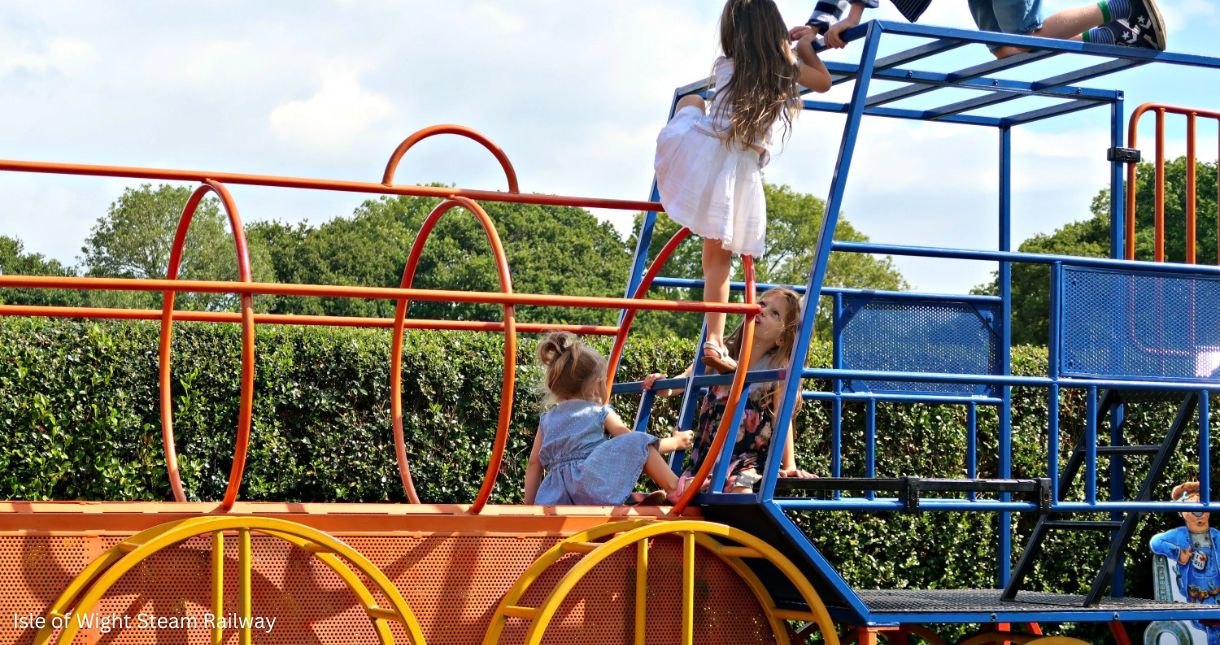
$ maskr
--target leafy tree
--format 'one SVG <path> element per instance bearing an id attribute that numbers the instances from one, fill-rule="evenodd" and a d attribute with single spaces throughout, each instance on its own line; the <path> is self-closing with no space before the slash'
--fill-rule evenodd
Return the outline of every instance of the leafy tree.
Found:
<path id="1" fill-rule="evenodd" d="M 91 276 L 165 279 L 167 272 L 173 240 L 184 206 L 195 188 L 165 185 L 153 186 L 145 184 L 137 188 L 127 188 L 94 225 L 82 249 L 85 274 Z M 202 202 L 194 215 L 186 240 L 178 278 L 194 280 L 237 280 L 237 268 L 235 247 L 227 219 L 216 199 L 209 197 Z M 108 306 L 156 308 L 160 306 L 161 294 L 149 292 L 96 292 L 90 298 L 94 304 Z M 175 306 L 182 309 L 232 309 L 238 298 L 230 294 L 197 294 L 184 292 L 177 295 Z M 250 247 L 253 280 L 260 281 L 272 279 L 271 266 L 265 252 L 256 247 Z"/>
<path id="2" fill-rule="evenodd" d="M 287 282 L 392 287 L 399 285 L 410 249 L 427 216 L 440 201 L 434 198 L 399 196 L 366 201 L 350 218 L 338 218 L 314 228 L 271 222 L 251 226 L 251 238 L 267 248 L 279 280 Z M 505 250 L 515 292 L 550 294 L 619 296 L 625 282 L 631 257 L 613 227 L 580 208 L 489 202 L 481 204 L 492 220 Z M 499 279 L 485 233 L 474 217 L 456 208 L 440 220 L 425 245 L 414 281 L 415 287 L 472 291 L 500 291 Z M 393 316 L 395 301 L 328 298 L 281 300 L 277 307 L 282 312 L 358 316 Z M 497 305 L 419 301 L 411 304 L 410 317 L 500 321 L 503 309 Z M 520 307 L 516 313 L 519 321 L 613 324 L 618 311 Z"/>
<path id="3" fill-rule="evenodd" d="M 793 191 L 790 187 L 765 184 L 768 217 L 766 253 L 755 259 L 756 280 L 765 283 L 804 285 L 807 281 L 824 215 L 824 201 L 814 196 Z M 905 290 L 908 285 L 889 257 L 879 258 L 864 254 L 838 253 L 831 256 L 825 282 L 827 286 L 889 290 Z M 697 337 L 702 324 L 702 316 L 698 314 L 658 312 L 644 312 L 636 319 L 641 333 Z M 662 276 L 701 279 L 701 239 L 692 236 L 677 249 L 661 272 Z M 680 226 L 662 215 L 657 219 L 648 256 L 653 259 Z M 845 217 L 840 216 L 835 232 L 837 241 L 868 241 L 868 237 L 855 229 Z M 649 297 L 702 299 L 702 289 L 654 289 Z M 830 312 L 826 302 L 820 307 L 817 334 L 828 339 L 830 331 Z M 638 232 L 643 214 L 637 214 L 635 228 Z M 636 234 L 628 242 L 632 249 L 636 243 Z M 734 279 L 742 279 L 739 270 Z M 734 299 L 740 300 L 740 294 L 734 294 Z"/>
<path id="4" fill-rule="evenodd" d="M 1037 234 L 1019 246 L 1021 252 L 1107 258 L 1110 253 L 1110 192 L 1108 188 L 1101 189 L 1091 202 L 1089 219 L 1069 223 L 1050 234 Z M 1012 265 L 1013 323 L 1012 335 L 1014 343 L 1045 344 L 1048 339 L 1049 293 L 1049 266 L 1021 263 Z M 1185 262 L 1186 168 L 1185 156 L 1166 162 L 1165 177 L 1165 260 L 1172 262 Z M 1197 186 L 1196 263 L 1216 265 L 1217 249 L 1216 163 L 1196 162 Z M 1137 169 L 1135 257 L 1142 260 L 1154 259 L 1155 219 L 1155 169 L 1151 163 L 1141 163 Z M 975 293 L 999 293 L 994 274 L 992 282 L 974 288 Z"/>
<path id="5" fill-rule="evenodd" d="M 23 242 L 14 238 L 0 235 L 0 274 L 40 276 L 75 276 L 75 270 L 65 266 L 56 260 L 47 258 L 40 254 L 25 253 Z M 40 289 L 0 289 L 0 304 L 48 305 L 75 306 L 82 304 L 83 298 L 80 291 Z"/>

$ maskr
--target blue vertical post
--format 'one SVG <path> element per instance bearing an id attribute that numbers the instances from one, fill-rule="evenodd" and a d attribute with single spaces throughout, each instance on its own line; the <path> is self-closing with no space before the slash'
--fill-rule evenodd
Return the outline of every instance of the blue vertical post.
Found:
<path id="1" fill-rule="evenodd" d="M 831 384 L 834 396 L 831 407 L 831 427 L 832 435 L 831 476 L 837 478 L 842 476 L 842 411 L 843 403 L 842 399 L 843 383 L 841 379 L 834 379 Z M 834 306 L 832 319 L 834 328 L 834 332 L 832 336 L 832 369 L 837 370 L 842 369 L 843 365 L 842 330 L 843 294 L 840 292 L 833 295 Z M 835 491 L 835 498 L 839 499 L 840 491 Z"/>
<path id="2" fill-rule="evenodd" d="M 865 477 L 873 480 L 876 476 L 876 470 L 875 466 L 876 458 L 876 398 L 867 399 L 866 414 L 865 459 Z M 875 499 L 875 491 L 869 490 L 866 494 L 866 498 L 870 500 Z"/>
<path id="3" fill-rule="evenodd" d="M 999 128 L 999 231 L 998 250 L 1004 252 L 1011 251 L 1012 138 L 1010 126 Z M 1011 264 L 1006 261 L 999 263 L 997 278 L 1001 299 L 1001 325 L 1000 360 L 1001 374 L 1006 376 L 1011 374 Z M 1002 386 L 1000 394 L 998 439 L 999 449 L 998 477 L 1004 479 L 1011 478 L 1011 386 Z M 999 516 L 999 587 L 1006 587 L 1010 579 L 1012 562 L 1011 514 L 1003 511 Z M 1011 493 L 1001 493 L 1001 501 L 1011 501 Z"/>
<path id="4" fill-rule="evenodd" d="M 1200 500 L 1206 503 L 1210 503 L 1210 448 L 1209 407 L 1209 391 L 1204 389 L 1199 392 L 1198 412 L 1199 416 L 1199 468 Z"/>
<path id="5" fill-rule="evenodd" d="M 1125 170 L 1124 164 L 1119 161 L 1111 161 L 1110 190 L 1111 194 L 1110 207 L 1111 228 L 1110 233 L 1111 257 L 1118 259 L 1123 257 L 1125 242 L 1125 205 L 1124 192 Z M 1118 98 L 1111 105 L 1111 148 L 1116 149 L 1124 146 L 1124 109 L 1123 92 L 1117 92 Z"/>
<path id="6" fill-rule="evenodd" d="M 1085 430 L 1086 452 L 1086 504 L 1097 504 L 1097 436 L 1098 432 L 1097 423 L 1097 400 L 1098 388 L 1090 385 L 1087 389 L 1086 398 L 1086 426 Z"/>
<path id="7" fill-rule="evenodd" d="M 974 479 L 978 477 L 977 468 L 977 405 L 970 402 L 967 406 L 967 452 L 966 475 L 968 479 Z M 968 499 L 974 502 L 977 498 L 977 493 L 972 491 L 968 495 Z"/>
<path id="8" fill-rule="evenodd" d="M 1053 381 L 1048 390 L 1048 454 L 1047 471 L 1051 486 L 1051 505 L 1057 505 L 1060 500 L 1059 493 L 1059 369 L 1060 355 L 1059 337 L 1060 327 L 1060 289 L 1062 265 L 1058 262 L 1051 264 L 1051 277 L 1050 286 L 1051 292 L 1048 349 L 1048 377 Z"/>
<path id="9" fill-rule="evenodd" d="M 847 113 L 833 177 L 816 246 L 816 252 L 806 287 L 806 300 L 794 349 L 789 361 L 780 410 L 775 422 L 775 429 L 767 460 L 761 498 L 766 503 L 773 499 L 775 485 L 782 458 L 782 450 L 788 439 L 788 432 L 797 398 L 801 396 L 803 372 L 815 323 L 817 306 L 819 301 L 856 142 L 874 69 L 881 31 L 876 21 L 869 23 L 864 41 L 855 85 Z"/>
<path id="10" fill-rule="evenodd" d="M 1110 191 L 1111 245 L 1110 256 L 1117 259 L 1124 257 L 1125 237 L 1125 201 L 1124 197 L 1125 168 L 1123 163 L 1114 160 L 1111 164 Z M 1110 501 L 1125 499 L 1125 462 L 1123 454 L 1112 454 L 1109 463 Z M 1125 141 L 1125 119 L 1123 93 L 1118 91 L 1116 99 L 1111 105 L 1111 148 L 1123 147 Z M 1110 405 L 1110 446 L 1122 446 L 1125 442 L 1122 429 L 1125 419 L 1125 404 L 1120 400 Z M 1123 597 L 1125 582 L 1124 566 L 1125 556 L 1120 554 L 1115 569 L 1112 584 L 1112 597 Z M 1116 521 L 1122 520 L 1125 514 L 1112 511 L 1110 519 Z M 1104 414 L 1105 410 L 1099 410 L 1098 414 Z"/>

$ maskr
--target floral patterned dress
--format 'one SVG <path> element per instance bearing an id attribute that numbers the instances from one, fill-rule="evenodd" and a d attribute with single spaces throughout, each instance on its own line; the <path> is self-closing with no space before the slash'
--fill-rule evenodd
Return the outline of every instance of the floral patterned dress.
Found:
<path id="1" fill-rule="evenodd" d="M 737 475 L 746 470 L 761 468 L 764 464 L 773 432 L 774 418 L 769 388 L 750 386 L 742 420 L 738 427 L 725 486 L 726 492 L 732 489 Z M 730 388 L 726 386 L 716 386 L 709 389 L 701 404 L 694 430 L 693 443 L 689 453 L 691 459 L 683 478 L 692 477 L 703 464 L 725 411 Z"/>

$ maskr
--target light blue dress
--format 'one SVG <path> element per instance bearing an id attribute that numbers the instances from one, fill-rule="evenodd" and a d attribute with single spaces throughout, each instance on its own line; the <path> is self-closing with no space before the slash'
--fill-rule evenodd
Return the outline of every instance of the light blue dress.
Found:
<path id="1" fill-rule="evenodd" d="M 639 478 L 648 455 L 648 448 L 658 441 L 657 437 L 645 432 L 630 432 L 608 439 L 604 430 L 605 419 L 611 410 L 610 406 L 583 400 L 566 400 L 541 415 L 539 425 L 542 436 L 540 459 L 546 474 L 536 494 L 536 505 L 615 505 L 622 504 L 633 490 Z"/>

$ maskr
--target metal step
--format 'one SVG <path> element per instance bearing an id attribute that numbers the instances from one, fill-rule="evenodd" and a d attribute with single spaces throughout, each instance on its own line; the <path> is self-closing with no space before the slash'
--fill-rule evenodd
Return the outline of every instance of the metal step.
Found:
<path id="1" fill-rule="evenodd" d="M 1098 455 L 1155 455 L 1160 449 L 1160 445 L 1122 445 L 1120 446 L 1099 446 L 1095 449 Z M 1083 455 L 1087 452 L 1085 448 L 1081 447 L 1077 447 L 1074 452 L 1078 452 Z"/>
<path id="2" fill-rule="evenodd" d="M 1123 525 L 1123 521 L 1088 521 L 1066 520 L 1048 520 L 1043 523 L 1044 528 L 1051 529 L 1080 530 L 1111 531 L 1120 529 Z"/>

